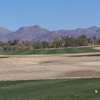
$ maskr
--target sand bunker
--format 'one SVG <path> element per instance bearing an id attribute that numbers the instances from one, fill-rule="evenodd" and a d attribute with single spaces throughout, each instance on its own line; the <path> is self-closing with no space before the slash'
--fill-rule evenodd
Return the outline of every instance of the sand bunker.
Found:
<path id="1" fill-rule="evenodd" d="M 100 66 L 100 62 L 94 61 L 96 62 L 86 62 L 82 63 L 83 65 L 88 66 Z"/>
<path id="2" fill-rule="evenodd" d="M 11 56 L 8 58 L 0 58 L 0 80 L 28 80 L 45 79 L 53 79 L 70 78 L 76 78 L 78 77 L 82 78 L 87 77 L 99 77 L 100 75 L 100 57 L 98 56 L 89 57 L 85 56 L 83 57 L 69 57 L 65 55 L 61 55 L 43 56 L 26 56 L 22 55 L 24 56 Z"/>

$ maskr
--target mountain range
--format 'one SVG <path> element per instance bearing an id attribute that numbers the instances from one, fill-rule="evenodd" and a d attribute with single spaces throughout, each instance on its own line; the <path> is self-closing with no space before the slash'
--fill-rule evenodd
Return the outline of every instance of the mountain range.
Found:
<path id="1" fill-rule="evenodd" d="M 34 26 L 29 26 L 21 27 L 17 30 L 16 31 L 12 31 L 8 29 L 1 27 L 0 28 L 0 41 L 4 41 L 4 42 L 12 40 L 10 41 L 15 40 L 24 41 L 28 40 L 26 41 L 51 41 L 55 39 L 56 38 L 60 38 L 62 36 L 70 36 L 77 37 L 81 35 L 86 35 L 86 36 L 91 38 L 95 36 L 98 38 L 100 38 L 100 27 L 92 26 L 94 27 L 84 28 L 79 28 L 70 30 L 64 29 L 55 31 L 51 31 L 47 29 L 41 27 L 37 25 L 32 25 Z"/>

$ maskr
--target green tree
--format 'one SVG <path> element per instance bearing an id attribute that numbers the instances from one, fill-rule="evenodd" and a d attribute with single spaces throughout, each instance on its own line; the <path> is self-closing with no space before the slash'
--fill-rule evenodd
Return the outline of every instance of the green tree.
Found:
<path id="1" fill-rule="evenodd" d="M 82 35 L 77 38 L 77 42 L 79 46 L 87 46 L 88 44 L 88 38 L 84 35 Z"/>
<path id="2" fill-rule="evenodd" d="M 96 44 L 99 45 L 100 45 L 100 38 L 96 40 Z"/>
<path id="3" fill-rule="evenodd" d="M 73 37 L 65 36 L 67 37 L 63 37 L 63 41 L 64 47 L 71 47 L 76 46 L 76 39 Z"/>
<path id="4" fill-rule="evenodd" d="M 62 46 L 63 42 L 61 38 L 55 38 L 53 42 L 52 43 L 52 47 L 54 48 L 58 48 L 63 46 L 63 44 Z"/>

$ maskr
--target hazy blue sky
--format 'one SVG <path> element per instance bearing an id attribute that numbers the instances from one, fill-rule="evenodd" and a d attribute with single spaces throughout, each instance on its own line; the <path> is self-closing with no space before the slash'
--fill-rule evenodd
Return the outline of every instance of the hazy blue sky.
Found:
<path id="1" fill-rule="evenodd" d="M 64 28 L 69 29 L 67 28 L 85 27 L 92 26 L 97 25 L 95 26 L 100 26 L 100 0 L 0 0 L 0 26 L 3 26 L 11 29 L 15 29 L 21 26 L 25 26 L 37 24 L 50 29 L 59 29 Z"/>

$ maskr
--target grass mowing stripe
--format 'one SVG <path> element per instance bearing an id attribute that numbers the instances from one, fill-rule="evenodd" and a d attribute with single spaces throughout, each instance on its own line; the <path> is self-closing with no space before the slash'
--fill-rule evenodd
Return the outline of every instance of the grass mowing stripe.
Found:
<path id="1" fill-rule="evenodd" d="M 48 49 L 44 50 L 46 49 L 36 50 L 26 50 L 12 51 L 8 51 L 4 52 L 6 51 L 1 51 L 0 54 L 5 55 L 23 55 L 36 54 L 59 54 L 72 53 L 80 53 L 93 52 L 100 52 L 100 50 L 96 50 L 90 47 L 85 47 L 83 48 L 62 48 L 52 49 Z"/>
<path id="2" fill-rule="evenodd" d="M 72 80 L 49 80 L 27 81 L 12 81 L 12 82 L 10 81 L 0 82 L 0 100 L 99 100 L 100 98 L 100 79 L 74 79 Z M 95 91 L 96 88 L 98 91 L 97 95 L 94 91 Z"/>

